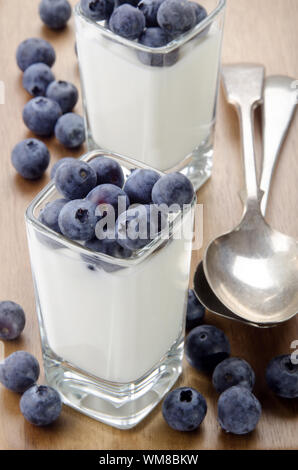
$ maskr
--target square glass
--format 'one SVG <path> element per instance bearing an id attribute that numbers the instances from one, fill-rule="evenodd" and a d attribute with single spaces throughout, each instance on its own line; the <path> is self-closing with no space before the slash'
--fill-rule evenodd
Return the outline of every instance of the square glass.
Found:
<path id="1" fill-rule="evenodd" d="M 219 79 L 219 74 L 225 5 L 225 0 L 201 0 L 209 13 L 207 18 L 190 31 L 162 47 L 152 48 L 121 37 L 106 28 L 106 22 L 94 22 L 83 15 L 79 5 L 75 8 L 76 36 L 88 143 L 89 149 L 101 148 L 116 152 L 149 165 L 161 171 L 181 171 L 190 178 L 196 190 L 211 176 L 213 155 L 213 140 Z"/>
<path id="2" fill-rule="evenodd" d="M 95 252 L 56 233 L 39 222 L 38 216 L 44 205 L 60 196 L 52 182 L 33 200 L 26 213 L 26 222 L 41 339 L 45 373 L 47 382 L 60 392 L 64 403 L 89 416 L 121 429 L 133 427 L 149 413 L 176 381 L 182 369 L 185 321 L 192 241 L 194 209 L 196 198 L 183 211 L 170 215 L 168 238 L 161 234 L 128 259 L 119 259 Z M 127 178 L 132 168 L 148 168 L 147 166 L 112 153 L 100 151 L 91 151 L 81 158 L 87 162 L 103 154 L 119 161 Z"/>

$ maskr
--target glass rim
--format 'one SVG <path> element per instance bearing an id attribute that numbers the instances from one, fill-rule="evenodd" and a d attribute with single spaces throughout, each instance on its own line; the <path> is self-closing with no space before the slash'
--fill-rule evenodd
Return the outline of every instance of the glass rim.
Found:
<path id="1" fill-rule="evenodd" d="M 36 230 L 45 236 L 63 247 L 76 252 L 91 260 L 104 261 L 110 264 L 116 264 L 120 266 L 128 267 L 143 262 L 149 255 L 155 251 L 165 242 L 170 242 L 172 236 L 177 226 L 182 223 L 183 217 L 193 209 L 197 200 L 196 193 L 194 193 L 194 197 L 186 211 L 181 210 L 174 215 L 173 220 L 169 220 L 168 231 L 169 237 L 165 239 L 163 236 L 164 232 L 161 232 L 144 247 L 134 252 L 132 257 L 128 258 L 119 258 L 107 255 L 103 253 L 96 252 L 80 244 L 79 242 L 71 240 L 56 232 L 40 222 L 34 214 L 35 208 L 52 194 L 58 192 L 52 179 L 33 199 L 25 211 L 25 217 L 26 223 L 31 225 Z M 107 156 L 116 160 L 124 165 L 129 165 L 136 168 L 149 169 L 156 171 L 161 175 L 167 174 L 147 165 L 113 152 L 102 149 L 88 151 L 76 160 L 88 162 L 97 156 Z"/>
<path id="2" fill-rule="evenodd" d="M 174 39 L 164 46 L 156 48 L 143 45 L 137 42 L 122 37 L 114 33 L 99 23 L 98 23 L 84 15 L 80 7 L 80 2 L 75 5 L 74 10 L 75 16 L 79 17 L 94 27 L 105 36 L 123 45 L 140 51 L 149 52 L 153 54 L 167 54 L 177 49 L 201 33 L 208 25 L 212 23 L 217 16 L 224 10 L 227 0 L 217 0 L 217 5 L 207 16 L 204 20 L 197 24 L 194 28 L 180 36 L 179 38 Z"/>

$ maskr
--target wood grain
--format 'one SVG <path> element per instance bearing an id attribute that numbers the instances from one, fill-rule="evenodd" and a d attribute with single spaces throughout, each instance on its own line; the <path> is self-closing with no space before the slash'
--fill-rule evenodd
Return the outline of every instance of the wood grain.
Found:
<path id="1" fill-rule="evenodd" d="M 208 315 L 207 321 L 225 330 L 231 340 L 233 355 L 242 356 L 252 364 L 257 374 L 256 394 L 263 404 L 263 414 L 257 430 L 249 436 L 239 437 L 223 434 L 216 423 L 216 407 L 217 397 L 208 378 L 197 373 L 185 364 L 183 376 L 180 383 L 196 387 L 206 396 L 208 403 L 208 414 L 200 432 L 184 434 L 170 430 L 161 417 L 160 406 L 134 430 L 120 431 L 99 423 L 65 407 L 61 417 L 55 425 L 46 429 L 36 428 L 25 422 L 19 411 L 19 396 L 0 388 L 0 449 L 290 449 L 297 448 L 298 434 L 298 402 L 282 400 L 273 396 L 264 383 L 264 369 L 269 359 L 276 354 L 289 352 L 291 342 L 298 338 L 298 319 L 293 320 L 276 329 L 262 330 L 234 323 Z M 31 36 L 40 36 L 51 41 L 57 52 L 57 61 L 53 69 L 57 78 L 70 80 L 80 85 L 74 46 L 73 19 L 65 31 L 54 33 L 42 26 L 37 14 L 38 0 L 7 0 L 0 3 L 0 78 L 6 86 L 6 103 L 0 106 L 1 163 L 0 186 L 0 299 L 10 299 L 22 304 L 27 314 L 26 330 L 20 339 L 6 344 L 6 356 L 17 349 L 26 349 L 42 360 L 24 222 L 24 212 L 29 203 L 48 180 L 48 175 L 38 182 L 30 183 L 17 176 L 10 162 L 11 149 L 19 140 L 30 136 L 22 122 L 21 113 L 28 96 L 21 86 L 21 74 L 15 63 L 15 50 L 22 40 Z M 265 63 L 268 74 L 283 73 L 298 78 L 297 30 L 298 16 L 298 0 L 228 0 L 223 56 L 224 62 L 250 61 Z M 235 225 L 241 214 L 241 205 L 237 193 L 243 184 L 238 125 L 235 113 L 224 101 L 221 93 L 219 101 L 213 178 L 198 192 L 199 202 L 204 203 L 204 248 L 210 239 Z M 298 121 L 297 116 L 285 144 L 275 177 L 267 217 L 275 227 L 298 238 L 297 210 L 298 202 L 297 180 L 298 176 Z M 52 139 L 47 139 L 53 163 L 69 153 Z M 197 250 L 193 255 L 192 274 L 203 253 Z M 260 157 L 260 146 L 258 142 L 258 157 Z"/>

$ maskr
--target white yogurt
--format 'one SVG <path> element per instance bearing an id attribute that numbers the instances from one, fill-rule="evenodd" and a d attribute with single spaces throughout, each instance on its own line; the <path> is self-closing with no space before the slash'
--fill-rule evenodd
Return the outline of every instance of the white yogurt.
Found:
<path id="1" fill-rule="evenodd" d="M 179 164 L 209 137 L 214 123 L 221 41 L 221 32 L 216 24 L 212 25 L 207 35 L 191 40 L 179 49 L 179 59 L 174 65 L 167 67 L 153 67 L 144 65 L 139 61 L 135 49 L 123 46 L 103 36 L 97 26 L 77 17 L 77 41 L 81 75 L 89 132 L 94 142 L 98 147 L 105 148 L 145 163 L 162 171 L 172 169 Z"/>

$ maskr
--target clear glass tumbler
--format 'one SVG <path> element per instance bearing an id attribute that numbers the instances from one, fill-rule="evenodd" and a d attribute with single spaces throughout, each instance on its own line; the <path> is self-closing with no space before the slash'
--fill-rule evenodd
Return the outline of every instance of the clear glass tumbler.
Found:
<path id="1" fill-rule="evenodd" d="M 191 179 L 196 190 L 211 176 L 213 155 L 213 141 L 219 78 L 219 73 L 225 6 L 225 0 L 201 0 L 210 15 L 189 32 L 161 48 L 151 48 L 118 36 L 105 27 L 105 22 L 95 22 L 85 17 L 81 11 L 79 5 L 75 8 L 76 36 L 89 149 L 101 148 L 116 152 L 147 164 L 161 171 L 181 171 Z"/>
<path id="2" fill-rule="evenodd" d="M 71 241 L 49 229 L 38 221 L 39 212 L 48 202 L 60 197 L 52 181 L 32 202 L 26 213 L 27 228 L 46 379 L 48 383 L 59 391 L 64 403 L 93 418 L 122 429 L 133 427 L 150 412 L 177 380 L 182 368 L 183 344 L 191 252 L 195 200 L 183 211 L 173 214 L 169 226 L 169 236 L 160 235 L 128 259 L 118 259 L 91 251 L 79 244 Z M 81 158 L 85 161 L 104 154 L 119 161 L 127 177 L 132 168 L 146 168 L 148 167 L 109 152 L 93 151 Z"/>

